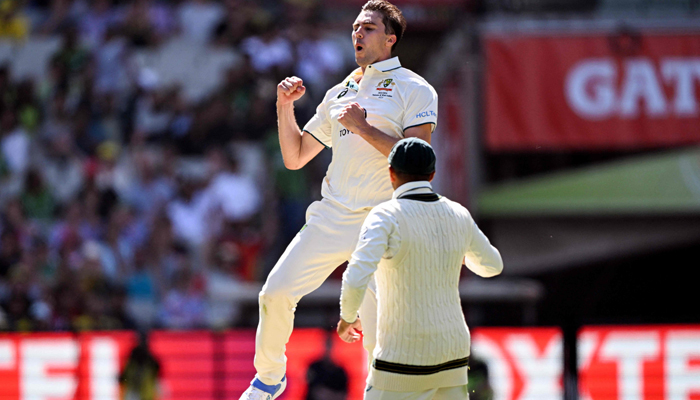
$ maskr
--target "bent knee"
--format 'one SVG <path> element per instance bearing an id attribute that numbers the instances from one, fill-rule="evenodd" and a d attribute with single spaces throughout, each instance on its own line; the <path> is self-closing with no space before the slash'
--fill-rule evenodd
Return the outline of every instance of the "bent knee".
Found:
<path id="1" fill-rule="evenodd" d="M 263 287 L 259 294 L 259 299 L 261 303 L 264 302 L 276 301 L 284 299 L 284 300 L 293 301 L 293 295 L 290 289 L 289 285 L 276 279 L 269 279 Z"/>

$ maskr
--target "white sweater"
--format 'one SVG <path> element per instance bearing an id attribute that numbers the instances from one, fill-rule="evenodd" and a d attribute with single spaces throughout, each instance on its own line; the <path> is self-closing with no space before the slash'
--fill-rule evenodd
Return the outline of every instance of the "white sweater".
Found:
<path id="1" fill-rule="evenodd" d="M 492 276 L 501 272 L 503 266 L 500 255 L 476 225 L 469 213 L 464 207 L 443 197 L 436 200 L 428 182 L 411 182 L 396 189 L 393 199 L 374 208 L 365 221 L 358 244 L 343 278 L 341 301 L 341 317 L 348 322 L 354 321 L 366 288 L 373 274 L 376 278 L 378 303 L 377 344 L 373 355 L 375 360 L 367 383 L 383 390 L 402 391 L 418 391 L 433 388 L 467 384 L 467 358 L 470 353 L 470 336 L 462 311 L 458 287 L 461 267 L 464 259 L 469 269 L 482 276 Z M 420 200 L 400 198 L 417 194 Z"/>

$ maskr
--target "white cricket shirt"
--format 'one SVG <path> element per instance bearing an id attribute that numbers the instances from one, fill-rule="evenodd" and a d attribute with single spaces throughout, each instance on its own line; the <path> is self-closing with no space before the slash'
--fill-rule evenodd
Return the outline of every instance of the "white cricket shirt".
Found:
<path id="1" fill-rule="evenodd" d="M 400 139 L 404 137 L 404 131 L 411 127 L 429 123 L 435 128 L 437 121 L 438 104 L 436 91 L 419 75 L 401 66 L 397 56 L 368 66 L 359 84 L 352 77 L 362 73 L 359 68 L 339 84 L 328 90 L 316 113 L 303 129 L 327 147 L 333 149 L 332 159 L 322 186 L 322 196 L 333 200 L 352 210 L 372 207 L 391 198 L 393 190 L 389 179 L 387 158 L 361 137 L 346 129 L 337 119 L 340 112 L 349 103 L 356 102 L 365 109 L 368 123 L 386 134 Z"/>
<path id="2" fill-rule="evenodd" d="M 467 384 L 467 365 L 470 352 L 470 336 L 462 311 L 459 293 L 459 279 L 463 260 L 469 269 L 481 276 L 487 277 L 499 274 L 504 266 L 499 253 L 477 226 L 465 207 L 433 193 L 427 181 L 406 183 L 397 189 L 393 199 L 373 208 L 363 223 L 358 243 L 343 277 L 341 293 L 341 317 L 347 321 L 354 321 L 370 280 L 374 276 L 377 287 L 377 343 L 373 354 L 374 360 L 367 383 L 382 390 L 409 392 Z"/>

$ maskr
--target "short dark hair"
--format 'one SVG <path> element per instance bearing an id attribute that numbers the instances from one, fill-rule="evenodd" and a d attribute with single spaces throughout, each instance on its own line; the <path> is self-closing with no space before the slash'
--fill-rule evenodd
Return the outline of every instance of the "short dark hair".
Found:
<path id="1" fill-rule="evenodd" d="M 401 39 L 406 29 L 407 23 L 400 9 L 394 5 L 385 0 L 370 0 L 364 4 L 361 10 L 364 11 L 376 11 L 381 13 L 383 17 L 382 21 L 385 26 L 385 34 L 394 34 L 396 37 L 396 41 L 392 46 L 392 53 Z"/>
<path id="2" fill-rule="evenodd" d="M 414 174 L 406 173 L 399 171 L 392 167 L 394 174 L 400 179 L 405 182 L 424 181 L 430 181 L 431 175 L 433 174 Z"/>

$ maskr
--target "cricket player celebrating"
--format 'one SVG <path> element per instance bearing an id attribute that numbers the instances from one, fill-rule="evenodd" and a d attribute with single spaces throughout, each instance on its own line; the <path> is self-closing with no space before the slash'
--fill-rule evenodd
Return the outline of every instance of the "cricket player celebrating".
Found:
<path id="1" fill-rule="evenodd" d="M 388 155 L 395 143 L 405 137 L 417 137 L 429 142 L 437 121 L 437 93 L 422 77 L 402 67 L 397 57 L 391 57 L 392 51 L 400 40 L 407 24 L 399 9 L 387 1 L 371 0 L 365 4 L 352 26 L 352 36 L 358 68 L 339 84 L 329 89 L 311 120 L 301 130 L 295 119 L 292 104 L 306 93 L 302 80 L 296 76 L 285 79 L 277 86 L 277 107 L 280 144 L 285 166 L 291 169 L 300 169 L 325 148 L 333 148 L 332 160 L 322 185 L 322 200 L 311 203 L 306 214 L 306 224 L 289 245 L 269 275 L 259 295 L 260 318 L 256 336 L 255 366 L 258 373 L 242 396 L 242 400 L 262 399 L 269 400 L 277 398 L 286 388 L 286 364 L 285 347 L 292 332 L 295 308 L 301 298 L 319 287 L 337 266 L 348 260 L 355 247 L 362 223 L 371 208 L 391 198 L 392 188 L 386 172 Z M 359 310 L 367 329 L 363 344 L 371 356 L 375 344 L 376 303 L 370 293 Z"/>
<path id="2" fill-rule="evenodd" d="M 391 200 L 375 207 L 364 221 L 357 246 L 343 277 L 341 300 L 341 319 L 338 324 L 338 334 L 345 342 L 359 341 L 361 326 L 357 313 L 372 276 L 376 280 L 377 322 L 377 341 L 365 396 L 365 400 L 419 400 L 440 399 L 449 400 L 468 399 L 467 384 L 468 359 L 470 352 L 470 335 L 462 311 L 458 286 L 463 260 L 470 270 L 483 277 L 498 275 L 503 269 L 502 257 L 477 226 L 467 210 L 462 206 L 434 193 L 430 185 L 435 169 L 435 157 L 432 147 L 426 142 L 413 137 L 398 141 L 388 158 L 391 182 L 395 190 Z"/>

